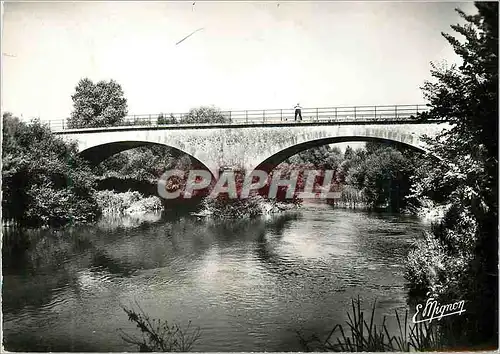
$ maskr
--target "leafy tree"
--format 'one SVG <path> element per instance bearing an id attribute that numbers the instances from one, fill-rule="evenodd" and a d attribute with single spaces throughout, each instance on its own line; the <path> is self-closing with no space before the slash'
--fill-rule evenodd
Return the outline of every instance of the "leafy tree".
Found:
<path id="1" fill-rule="evenodd" d="M 347 160 L 351 159 L 354 153 L 353 149 L 349 146 L 347 146 L 344 153 L 344 159 Z"/>
<path id="2" fill-rule="evenodd" d="M 352 166 L 358 166 L 365 157 L 365 152 L 362 151 L 365 149 L 359 149 L 355 151 L 348 145 L 344 153 L 344 158 L 340 165 L 338 169 L 337 178 L 338 183 L 343 184 L 347 183 L 347 179 L 349 172 Z"/>
<path id="3" fill-rule="evenodd" d="M 428 197 L 448 205 L 448 211 L 444 219 L 433 231 L 432 240 L 419 246 L 411 255 L 414 259 L 412 268 L 408 270 L 408 279 L 415 279 L 419 269 L 428 269 L 419 282 L 422 293 L 429 290 L 443 302 L 461 298 L 467 302 L 467 315 L 453 320 L 453 330 L 463 333 L 464 344 L 483 344 L 498 345 L 498 177 L 498 2 L 479 2 L 475 4 L 478 11 L 477 15 L 467 15 L 460 10 L 456 10 L 465 21 L 465 25 L 452 25 L 452 29 L 466 39 L 462 42 L 447 33 L 443 35 L 463 61 L 461 65 L 441 66 L 433 65 L 432 74 L 434 81 L 425 83 L 423 91 L 430 104 L 430 111 L 421 116 L 425 119 L 429 118 L 446 120 L 453 124 L 452 129 L 429 141 L 433 153 L 442 157 L 443 161 L 429 160 L 421 166 L 419 174 L 423 178 L 416 183 L 415 196 Z M 433 253 L 437 257 L 427 257 Z"/>
<path id="4" fill-rule="evenodd" d="M 409 160 L 405 158 L 401 152 L 391 147 L 380 146 L 378 150 L 372 150 L 372 153 L 367 153 L 365 160 L 362 163 L 358 172 L 361 176 L 358 175 L 358 184 L 362 180 L 362 187 L 368 203 L 370 207 L 388 206 L 391 210 L 398 211 L 406 207 L 406 202 L 405 198 L 409 193 L 410 181 L 413 171 L 413 167 Z M 350 171 L 348 175 L 356 177 L 356 174 Z"/>
<path id="5" fill-rule="evenodd" d="M 286 163 L 293 164 L 301 166 L 310 165 L 314 168 L 319 169 L 325 169 L 336 170 L 339 166 L 342 160 L 342 155 L 340 149 L 336 147 L 332 148 L 329 144 L 317 147 L 311 148 L 300 152 L 295 155 L 284 161 Z"/>
<path id="6" fill-rule="evenodd" d="M 227 117 L 218 109 L 214 107 L 210 107 L 202 106 L 203 107 L 195 108 L 191 109 L 187 114 L 180 119 L 180 123 L 190 124 L 199 123 L 231 123 L 231 118 Z"/>
<path id="7" fill-rule="evenodd" d="M 2 192 L 3 190 L 2 207 L 4 218 L 12 218 L 23 225 L 32 226 L 50 225 L 58 226 L 70 223 L 81 223 L 95 220 L 101 212 L 93 198 L 94 178 L 89 169 L 82 160 L 78 157 L 76 144 L 69 144 L 51 133 L 50 129 L 37 121 L 27 124 L 7 112 L 3 117 Z"/>
<path id="8" fill-rule="evenodd" d="M 367 152 L 363 155 L 357 155 L 364 157 L 358 159 L 356 163 L 352 165 L 347 174 L 348 176 L 346 182 L 350 185 L 354 186 L 363 191 L 368 205 L 373 208 L 383 206 L 387 206 L 392 210 L 398 211 L 406 207 L 406 202 L 405 197 L 409 194 L 410 182 L 410 178 L 413 172 L 413 167 L 410 161 L 399 151 L 391 147 L 380 144 L 367 144 Z"/>
<path id="9" fill-rule="evenodd" d="M 120 85 L 115 80 L 105 81 L 100 81 L 95 84 L 88 78 L 84 78 L 79 81 L 75 89 L 76 93 L 72 95 L 74 109 L 68 121 L 68 128 L 102 127 L 118 125 L 127 114 L 127 101 L 124 97 L 124 93 Z"/>

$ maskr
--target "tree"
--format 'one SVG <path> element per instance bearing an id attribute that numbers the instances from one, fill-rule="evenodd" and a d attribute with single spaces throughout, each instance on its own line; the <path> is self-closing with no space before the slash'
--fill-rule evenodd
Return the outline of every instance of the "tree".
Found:
<path id="1" fill-rule="evenodd" d="M 390 146 L 379 143 L 367 143 L 365 149 L 360 149 L 351 154 L 352 159 L 347 161 L 349 168 L 346 173 L 346 184 L 362 192 L 369 207 L 374 208 L 385 206 L 395 211 L 399 211 L 407 207 L 407 202 L 406 197 L 409 193 L 410 189 L 410 179 L 414 171 L 413 161 L 407 157 L 400 151 Z"/>
<path id="2" fill-rule="evenodd" d="M 120 85 L 115 80 L 105 81 L 100 81 L 95 84 L 88 78 L 84 78 L 79 81 L 75 89 L 76 93 L 72 95 L 74 109 L 68 121 L 68 128 L 102 127 L 118 125 L 126 115 L 128 111 L 127 106 L 127 101 L 124 97 L 124 93 Z"/>
<path id="3" fill-rule="evenodd" d="M 348 145 L 345 150 L 344 155 L 344 159 L 347 160 L 351 159 L 354 153 L 353 149 Z"/>
<path id="4" fill-rule="evenodd" d="M 344 158 L 340 165 L 338 169 L 337 177 L 337 181 L 341 184 L 345 184 L 348 176 L 349 170 L 352 168 L 350 167 L 359 165 L 364 158 L 364 153 L 360 151 L 365 149 L 358 149 L 356 153 L 350 146 L 347 146 L 344 153 Z"/>
<path id="5" fill-rule="evenodd" d="M 409 270 L 408 278 L 414 278 L 418 268 L 431 270 L 423 276 L 422 291 L 430 290 L 439 300 L 446 301 L 459 297 L 467 302 L 468 316 L 452 321 L 454 330 L 463 333 L 464 344 L 483 344 L 498 346 L 498 174 L 498 2 L 480 2 L 475 4 L 478 14 L 470 16 L 458 9 L 456 10 L 465 21 L 466 25 L 452 25 L 452 29 L 466 39 L 462 42 L 447 33 L 443 35 L 463 61 L 461 65 L 443 66 L 432 65 L 431 73 L 435 81 L 425 83 L 422 89 L 432 109 L 421 117 L 446 120 L 453 124 L 452 129 L 442 133 L 434 139 L 428 139 L 432 152 L 442 157 L 442 161 L 430 159 L 420 167 L 422 179 L 416 182 L 415 195 L 422 197 L 429 197 L 448 205 L 448 210 L 443 221 L 433 229 L 432 240 L 409 255 L 416 257 L 413 268 Z M 427 256 L 436 249 L 440 250 L 439 261 L 432 263 Z M 433 246 L 436 241 L 439 247 Z"/>
<path id="6" fill-rule="evenodd" d="M 2 206 L 4 218 L 13 219 L 25 226 L 38 226 L 45 225 L 58 226 L 70 223 L 82 223 L 95 220 L 99 216 L 100 211 L 93 197 L 94 187 L 94 178 L 86 164 L 79 158 L 76 144 L 69 144 L 60 138 L 52 134 L 49 128 L 34 120 L 31 124 L 26 124 L 7 112 L 3 117 L 2 193 L 3 191 Z"/>
<path id="7" fill-rule="evenodd" d="M 201 107 L 192 109 L 185 115 L 180 119 L 180 123 L 188 124 L 199 123 L 230 123 L 231 119 L 223 114 L 219 109 L 212 107 L 203 106 Z"/>
<path id="8" fill-rule="evenodd" d="M 332 147 L 329 145 L 324 145 L 312 148 L 300 152 L 284 161 L 284 162 L 301 166 L 310 165 L 314 168 L 319 169 L 325 169 L 336 170 L 340 164 L 342 159 L 342 155 L 340 149 L 336 147 Z"/>

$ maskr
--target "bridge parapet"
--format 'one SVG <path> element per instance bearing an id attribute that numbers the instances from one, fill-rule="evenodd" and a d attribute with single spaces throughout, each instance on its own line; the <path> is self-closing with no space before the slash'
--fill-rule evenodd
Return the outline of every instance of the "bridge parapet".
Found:
<path id="1" fill-rule="evenodd" d="M 332 123 L 380 122 L 405 122 L 418 120 L 419 114 L 428 110 L 426 104 L 415 104 L 413 105 L 391 105 L 369 106 L 347 106 L 312 108 L 303 108 L 301 111 L 303 122 Z M 225 119 L 227 125 L 245 125 L 291 123 L 295 118 L 295 109 L 265 109 L 263 110 L 253 110 L 219 111 Z M 100 127 L 104 129 L 110 129 L 118 127 L 173 127 L 186 124 L 182 122 L 187 113 L 154 113 L 148 114 L 129 115 L 125 117 L 122 122 L 111 127 Z M 57 131 L 69 130 L 66 119 L 47 121 L 52 130 Z M 200 126 L 200 123 L 193 123 L 188 125 Z M 222 124 L 220 122 L 207 124 Z"/>

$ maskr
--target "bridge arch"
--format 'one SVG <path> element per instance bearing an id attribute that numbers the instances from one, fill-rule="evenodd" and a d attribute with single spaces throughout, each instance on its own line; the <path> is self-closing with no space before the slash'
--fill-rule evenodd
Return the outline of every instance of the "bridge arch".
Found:
<path id="1" fill-rule="evenodd" d="M 402 147 L 425 154 L 428 154 L 434 158 L 439 158 L 429 153 L 429 151 L 423 147 L 396 140 L 384 138 L 365 136 L 338 136 L 326 138 L 315 139 L 292 145 L 279 151 L 268 157 L 251 170 L 261 170 L 269 173 L 282 162 L 291 157 L 299 153 L 307 150 L 313 148 L 336 143 L 353 142 L 371 142 L 388 143 L 396 147 Z"/>
<path id="2" fill-rule="evenodd" d="M 138 147 L 149 146 L 160 146 L 167 147 L 172 151 L 174 156 L 179 157 L 177 156 L 185 155 L 189 157 L 195 169 L 201 169 L 209 171 L 213 179 L 214 176 L 213 171 L 201 161 L 192 155 L 178 148 L 165 144 L 147 141 L 132 140 L 134 141 L 118 141 L 99 144 L 87 148 L 79 152 L 79 155 L 91 164 L 95 166 L 112 156 L 118 153 Z"/>

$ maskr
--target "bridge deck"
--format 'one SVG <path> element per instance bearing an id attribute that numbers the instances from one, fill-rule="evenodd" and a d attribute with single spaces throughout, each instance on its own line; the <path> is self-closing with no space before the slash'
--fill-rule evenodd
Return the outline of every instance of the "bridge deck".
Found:
<path id="1" fill-rule="evenodd" d="M 418 121 L 419 114 L 428 110 L 427 106 L 423 104 L 416 105 L 395 105 L 373 106 L 337 107 L 309 108 L 301 109 L 302 121 L 295 122 L 295 109 L 287 109 L 248 110 L 240 111 L 219 111 L 225 122 L 205 123 L 207 124 L 181 122 L 188 113 L 162 113 L 125 116 L 121 123 L 110 127 L 100 127 L 77 129 L 69 128 L 65 119 L 48 122 L 51 129 L 59 132 L 66 131 L 105 129 L 113 130 L 117 129 L 158 128 L 164 129 L 185 127 L 222 126 L 232 127 L 249 125 L 253 126 L 257 125 L 296 124 L 312 123 L 321 124 L 366 124 L 384 122 L 388 124 L 413 122 Z"/>

